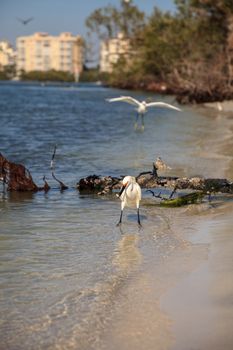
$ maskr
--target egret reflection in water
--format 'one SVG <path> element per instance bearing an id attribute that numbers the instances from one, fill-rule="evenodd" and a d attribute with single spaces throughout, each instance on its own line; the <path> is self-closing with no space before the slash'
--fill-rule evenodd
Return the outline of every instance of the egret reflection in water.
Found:
<path id="1" fill-rule="evenodd" d="M 113 265 L 117 267 L 120 271 L 125 272 L 129 272 L 132 268 L 137 266 L 138 265 L 139 265 L 142 260 L 142 256 L 138 248 L 139 236 L 138 234 L 127 233 L 122 231 L 122 228 L 121 230 L 122 236 L 117 245 L 114 256 L 113 261 Z"/>

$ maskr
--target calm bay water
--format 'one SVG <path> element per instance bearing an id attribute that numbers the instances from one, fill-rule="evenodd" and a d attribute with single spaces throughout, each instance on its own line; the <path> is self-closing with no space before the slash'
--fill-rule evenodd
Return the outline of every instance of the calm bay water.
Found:
<path id="1" fill-rule="evenodd" d="M 181 113 L 165 109 L 153 109 L 145 116 L 145 132 L 135 132 L 133 127 L 135 114 L 132 107 L 123 103 L 109 104 L 105 99 L 129 93 L 139 99 L 152 98 L 174 103 L 172 98 L 105 88 L 93 85 L 59 86 L 44 86 L 33 84 L 0 84 L 0 152 L 11 161 L 24 164 L 30 171 L 36 184 L 41 185 L 44 174 L 52 189 L 47 193 L 0 193 L 0 335 L 1 349 L 92 349 L 102 348 L 115 349 L 113 343 L 107 341 L 105 332 L 114 318 L 114 312 L 123 305 L 122 296 L 131 284 L 135 286 L 144 273 L 150 271 L 152 263 L 158 275 L 165 258 L 183 251 L 184 241 L 178 234 L 173 235 L 171 227 L 180 214 L 187 230 L 193 229 L 190 217 L 186 219 L 185 209 L 167 209 L 148 207 L 154 200 L 144 191 L 141 209 L 143 228 L 139 231 L 136 224 L 136 212 L 126 209 L 121 230 L 115 226 L 119 218 L 120 203 L 114 195 L 105 197 L 79 194 L 75 187 L 79 179 L 90 174 L 105 175 L 137 175 L 140 171 L 150 170 L 155 159 L 160 155 L 172 168 L 170 174 L 187 176 L 200 174 L 211 177 L 224 176 L 229 156 L 220 154 L 216 155 L 215 145 L 228 137 L 227 117 L 219 118 L 215 111 L 211 117 L 205 111 L 184 107 Z M 51 176 L 49 167 L 54 145 L 57 145 L 56 174 L 70 188 L 62 194 Z M 185 244 L 192 250 L 195 243 Z M 205 244 L 200 253 L 205 255 Z"/>

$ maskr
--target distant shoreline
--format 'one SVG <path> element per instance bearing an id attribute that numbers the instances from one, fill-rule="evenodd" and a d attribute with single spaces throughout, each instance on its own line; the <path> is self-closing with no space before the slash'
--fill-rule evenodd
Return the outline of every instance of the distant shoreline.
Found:
<path id="1" fill-rule="evenodd" d="M 109 88 L 115 88 L 125 90 L 137 91 L 141 91 L 147 93 L 149 92 L 152 93 L 164 95 L 172 95 L 176 98 L 177 102 L 181 104 L 194 105 L 204 105 L 202 106 L 213 108 L 219 111 L 229 112 L 233 111 L 233 99 L 222 99 L 211 101 L 210 102 L 210 98 L 202 101 L 189 101 L 189 96 L 184 94 L 178 94 L 177 92 L 170 88 L 164 83 L 158 83 L 152 82 L 148 84 L 142 84 L 138 86 L 119 85 L 114 85 L 112 86 L 107 83 L 100 81 L 90 81 L 70 82 L 54 80 L 46 80 L 42 81 L 38 80 L 32 80 L 11 79 L 7 80 L 0 80 L 0 84 L 3 83 L 16 83 L 37 84 L 42 86 L 51 85 L 61 85 L 70 86 L 82 84 L 92 85 Z"/>

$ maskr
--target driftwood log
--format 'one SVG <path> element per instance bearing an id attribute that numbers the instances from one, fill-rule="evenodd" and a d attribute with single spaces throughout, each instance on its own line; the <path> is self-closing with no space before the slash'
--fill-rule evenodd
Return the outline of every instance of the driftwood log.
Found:
<path id="1" fill-rule="evenodd" d="M 163 188 L 171 188 L 176 190 L 187 189 L 192 190 L 201 191 L 207 194 L 217 192 L 233 194 L 233 182 L 226 179 L 205 178 L 201 177 L 183 178 L 178 177 L 164 176 L 159 176 L 153 172 L 145 172 L 140 174 L 136 177 L 137 181 L 141 187 L 146 189 Z M 77 187 L 80 192 L 96 192 L 99 194 L 106 194 L 114 190 L 121 188 L 123 176 L 119 178 L 108 176 L 102 176 L 93 175 L 83 178 L 77 183 Z"/>

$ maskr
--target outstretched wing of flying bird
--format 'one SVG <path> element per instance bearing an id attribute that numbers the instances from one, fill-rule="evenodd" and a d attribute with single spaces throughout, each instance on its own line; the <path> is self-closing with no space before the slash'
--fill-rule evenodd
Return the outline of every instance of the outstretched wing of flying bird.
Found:
<path id="1" fill-rule="evenodd" d="M 122 96 L 115 98 L 107 99 L 108 102 L 119 102 L 117 101 L 125 102 L 138 107 L 139 105 L 140 107 L 140 102 L 133 98 L 129 96 Z"/>
<path id="2" fill-rule="evenodd" d="M 17 20 L 21 22 L 21 23 L 25 25 L 29 23 L 29 22 L 33 20 L 33 17 L 31 17 L 27 19 L 24 19 L 26 20 L 17 17 Z"/>
<path id="3" fill-rule="evenodd" d="M 179 109 L 179 108 L 164 102 L 150 102 L 152 103 L 147 103 L 146 106 L 149 107 L 164 107 L 172 109 L 179 111 L 181 111 L 181 109 Z"/>

